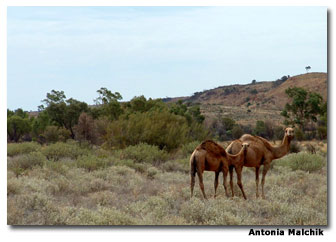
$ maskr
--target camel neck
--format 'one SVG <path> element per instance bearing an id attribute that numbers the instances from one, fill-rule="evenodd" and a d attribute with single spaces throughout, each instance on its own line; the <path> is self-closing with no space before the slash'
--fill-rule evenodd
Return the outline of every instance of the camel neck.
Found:
<path id="1" fill-rule="evenodd" d="M 230 154 L 226 152 L 227 156 L 230 158 L 231 162 L 233 161 L 235 162 L 240 160 L 242 155 L 244 154 L 245 156 L 246 152 L 245 152 L 246 150 L 242 147 L 240 151 L 238 151 L 240 152 L 234 155 Z"/>
<path id="2" fill-rule="evenodd" d="M 290 146 L 290 138 L 286 135 L 285 135 L 282 141 L 281 145 L 277 146 L 276 145 L 273 149 L 273 154 L 275 158 L 276 159 L 280 158 L 284 156 L 288 153 Z"/>

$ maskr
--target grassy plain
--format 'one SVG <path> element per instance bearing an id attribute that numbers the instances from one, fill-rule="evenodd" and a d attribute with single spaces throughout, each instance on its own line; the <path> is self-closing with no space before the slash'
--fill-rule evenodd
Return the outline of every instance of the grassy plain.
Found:
<path id="1" fill-rule="evenodd" d="M 308 154 L 303 143 L 301 153 L 291 154 L 272 162 L 272 168 L 268 173 L 265 186 L 266 200 L 255 198 L 255 190 L 254 169 L 244 167 L 243 182 L 248 201 L 243 199 L 238 186 L 234 183 L 235 197 L 225 198 L 223 186 L 219 186 L 219 196 L 215 199 L 203 200 L 197 182 L 195 188 L 195 196 L 190 200 L 189 156 L 198 143 L 194 142 L 184 146 L 174 153 L 167 153 L 154 146 L 143 144 L 131 146 L 124 150 L 107 151 L 98 147 L 91 147 L 72 142 L 41 146 L 35 143 L 8 144 L 7 201 L 7 223 L 13 225 L 327 225 L 327 171 L 326 144 L 313 144 L 318 148 L 316 154 Z M 209 197 L 213 196 L 214 172 L 205 172 L 204 180 L 206 192 Z"/>

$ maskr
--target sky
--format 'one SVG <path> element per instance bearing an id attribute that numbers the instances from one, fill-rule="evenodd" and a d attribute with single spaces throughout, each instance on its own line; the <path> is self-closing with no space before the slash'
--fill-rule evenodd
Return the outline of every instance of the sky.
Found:
<path id="1" fill-rule="evenodd" d="M 311 72 L 327 72 L 327 7 L 321 7 L 7 7 L 7 107 L 12 110 L 19 108 L 29 111 L 36 110 L 50 90 L 63 90 L 68 98 L 72 98 L 92 104 L 94 99 L 98 97 L 96 91 L 102 87 L 121 94 L 125 102 L 142 94 L 147 98 L 159 98 L 183 96 L 189 96 L 196 92 L 225 85 L 250 83 L 254 79 L 258 81 L 273 81 L 285 75 L 298 75 L 306 72 L 305 66 L 312 66 Z"/>

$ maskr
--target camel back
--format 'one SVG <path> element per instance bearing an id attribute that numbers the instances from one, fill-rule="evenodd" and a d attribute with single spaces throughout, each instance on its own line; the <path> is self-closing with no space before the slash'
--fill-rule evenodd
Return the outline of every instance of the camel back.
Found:
<path id="1" fill-rule="evenodd" d="M 271 144 L 270 144 L 268 140 L 264 139 L 265 138 L 258 136 L 254 136 L 257 138 L 262 141 L 266 148 L 270 150 L 274 149 L 273 148 Z"/>
<path id="2" fill-rule="evenodd" d="M 205 140 L 207 141 L 203 141 L 197 148 L 198 149 L 202 149 L 207 151 L 208 153 L 209 154 L 216 157 L 225 156 L 226 156 L 226 152 L 225 149 L 215 142 L 211 140 Z"/>

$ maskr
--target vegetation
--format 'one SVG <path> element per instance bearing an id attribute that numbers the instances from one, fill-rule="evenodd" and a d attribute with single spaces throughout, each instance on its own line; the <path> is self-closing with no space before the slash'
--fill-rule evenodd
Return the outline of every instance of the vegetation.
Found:
<path id="1" fill-rule="evenodd" d="M 286 89 L 286 94 L 292 99 L 292 103 L 287 103 L 281 115 L 286 118 L 286 124 L 297 125 L 303 130 L 309 121 L 317 122 L 317 115 L 323 115 L 322 101 L 323 101 L 322 97 L 318 94 L 313 92 L 309 92 L 302 88 L 294 87 Z"/>
<path id="2" fill-rule="evenodd" d="M 7 110 L 7 128 L 8 140 L 16 142 L 18 142 L 24 134 L 28 133 L 32 130 L 31 129 L 30 121 L 26 112 L 25 113 L 22 109 L 18 109 L 13 112 L 14 111 Z"/>
<path id="3" fill-rule="evenodd" d="M 37 145 L 38 149 L 8 157 L 7 188 L 8 205 L 7 210 L 7 224 L 24 225 L 210 225 L 327 225 L 327 183 L 326 158 L 319 155 L 312 155 L 305 153 L 291 154 L 278 161 L 274 161 L 274 165 L 267 178 L 267 200 L 255 198 L 255 178 L 253 169 L 246 168 L 243 171 L 243 181 L 248 201 L 244 200 L 238 190 L 238 186 L 234 184 L 236 198 L 225 198 L 223 186 L 219 187 L 217 199 L 202 200 L 199 187 L 195 186 L 195 196 L 190 200 L 189 176 L 188 167 L 189 155 L 182 152 L 156 155 L 161 162 L 157 162 L 144 154 L 155 153 L 154 147 L 142 144 L 138 147 L 133 147 L 133 155 L 125 157 L 125 150 L 105 151 L 98 148 L 81 148 L 79 142 L 66 143 L 73 150 L 81 150 L 75 157 L 70 154 L 59 158 L 56 162 L 53 157 L 48 158 L 43 153 L 49 146 L 54 147 L 58 143 L 45 146 Z M 213 196 L 213 173 L 204 172 L 204 183 L 209 195 Z M 23 151 L 27 143 L 20 144 L 8 144 L 8 150 L 15 148 Z M 138 163 L 139 157 L 145 157 L 146 163 Z M 190 148 L 196 144 L 190 144 Z"/>
<path id="4" fill-rule="evenodd" d="M 281 115 L 285 117 L 284 125 L 290 125 L 297 126 L 295 133 L 298 140 L 310 139 L 317 138 L 322 138 L 322 139 L 327 137 L 327 102 L 323 102 L 322 96 L 317 93 L 307 91 L 302 88 L 294 87 L 286 89 L 286 93 L 292 100 L 292 102 L 286 104 L 284 109 L 281 114 Z"/>
<path id="5" fill-rule="evenodd" d="M 282 166 L 290 167 L 293 171 L 300 170 L 311 172 L 320 170 L 322 167 L 326 166 L 326 159 L 323 157 L 319 155 L 315 154 L 311 154 L 303 152 L 292 154 L 291 154 L 283 158 L 278 160 L 276 163 L 277 165 Z"/>
<path id="6" fill-rule="evenodd" d="M 13 111 L 7 109 L 8 127 L 7 132 L 9 141 L 14 142 L 34 140 L 42 144 L 47 143 L 65 142 L 69 139 L 79 140 L 82 143 L 87 143 L 95 145 L 102 145 L 107 149 L 124 148 L 130 145 L 136 145 L 142 143 L 146 143 L 150 145 L 155 145 L 168 151 L 176 149 L 182 145 L 195 140 L 202 140 L 209 136 L 209 133 L 203 124 L 204 118 L 201 114 L 199 106 L 195 105 L 187 105 L 180 102 L 170 105 L 165 104 L 160 100 L 147 99 L 142 96 L 133 98 L 130 102 L 124 103 L 120 103 L 122 96 L 117 92 L 114 93 L 104 87 L 97 91 L 99 95 L 95 100 L 96 106 L 89 107 L 86 103 L 78 101 L 72 98 L 67 99 L 63 91 L 59 91 L 53 90 L 46 95 L 46 99 L 42 100 L 43 105 L 39 106 L 39 115 L 36 117 L 28 117 L 28 113 L 20 109 Z"/>
<path id="7" fill-rule="evenodd" d="M 190 155 L 200 142 L 208 138 L 226 142 L 221 144 L 226 147 L 231 140 L 239 138 L 243 133 L 252 133 L 269 139 L 280 140 L 284 134 L 283 128 L 265 119 L 256 121 L 255 125 L 241 125 L 229 115 L 221 113 L 208 121 L 202 113 L 200 106 L 182 101 L 174 103 L 165 103 L 161 100 L 147 99 L 143 96 L 135 97 L 128 102 L 121 102 L 122 98 L 120 93 L 101 88 L 93 106 L 71 98 L 67 99 L 63 91 L 52 90 L 42 102 L 36 117 L 20 109 L 13 111 L 7 109 L 7 204 L 8 224 L 25 225 L 207 225 L 327 225 L 327 185 L 326 146 L 325 142 L 308 143 L 303 145 L 304 140 L 316 138 L 325 140 L 327 136 L 327 103 L 323 103 L 318 95 L 302 90 L 287 91 L 294 101 L 286 106 L 287 124 L 294 124 L 298 126 L 295 130 L 295 135 L 300 142 L 293 142 L 290 148 L 291 154 L 272 163 L 272 169 L 267 178 L 267 200 L 255 199 L 255 183 L 253 170 L 246 168 L 243 173 L 243 182 L 248 199 L 244 202 L 235 185 L 235 193 L 239 197 L 225 198 L 222 186 L 218 198 L 204 201 L 197 186 L 195 198 L 190 199 L 190 190 L 189 161 Z M 213 188 L 213 173 L 204 172 L 204 183 L 207 188 Z M 238 93 L 240 89 L 228 86 L 222 94 Z M 250 90 L 251 94 L 259 94 L 259 83 L 254 82 L 256 89 Z M 295 120 L 304 117 L 304 123 Z M 207 189 L 210 196 L 213 189 Z M 305 116 L 299 116 L 302 110 Z"/>

